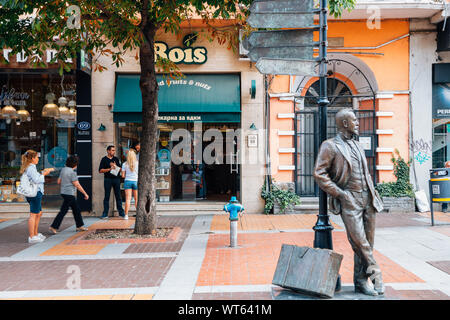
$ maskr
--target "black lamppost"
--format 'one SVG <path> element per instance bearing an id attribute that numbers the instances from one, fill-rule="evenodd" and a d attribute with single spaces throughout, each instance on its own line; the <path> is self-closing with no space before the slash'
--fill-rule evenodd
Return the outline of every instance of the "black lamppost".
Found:
<path id="1" fill-rule="evenodd" d="M 327 93 L 327 0 L 320 0 L 320 16 L 319 20 L 320 24 L 320 31 L 319 40 L 320 44 L 319 51 L 319 59 L 320 63 L 319 68 L 319 73 L 320 77 L 319 84 L 319 97 L 318 102 L 319 108 L 320 134 L 319 136 L 321 145 L 327 138 L 327 108 L 329 104 Z M 319 213 L 316 225 L 312 228 L 315 232 L 314 243 L 314 248 L 333 249 L 332 238 L 332 234 L 333 226 L 331 225 L 327 211 L 327 194 L 321 189 L 319 189 Z M 341 280 L 339 275 L 337 282 L 336 291 L 341 290 Z"/>

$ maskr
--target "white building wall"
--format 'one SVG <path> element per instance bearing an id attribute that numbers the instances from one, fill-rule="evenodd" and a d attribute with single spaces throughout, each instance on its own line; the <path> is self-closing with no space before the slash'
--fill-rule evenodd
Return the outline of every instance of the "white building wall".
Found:
<path id="1" fill-rule="evenodd" d="M 424 190 L 429 195 L 428 189 L 429 171 L 432 167 L 432 64 L 437 62 L 436 45 L 436 26 L 429 23 L 429 19 L 412 19 L 410 25 L 410 75 L 409 79 L 410 95 L 410 119 L 411 123 L 410 142 L 410 154 L 412 159 L 411 170 L 411 182 L 415 185 L 417 190 Z"/>

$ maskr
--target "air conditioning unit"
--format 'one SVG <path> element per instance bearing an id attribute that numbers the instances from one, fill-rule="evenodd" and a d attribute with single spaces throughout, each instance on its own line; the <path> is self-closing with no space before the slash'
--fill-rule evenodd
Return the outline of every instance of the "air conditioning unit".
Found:
<path id="1" fill-rule="evenodd" d="M 249 50 L 246 49 L 245 41 L 246 41 L 243 36 L 243 31 L 241 28 L 239 31 L 239 53 L 240 59 L 238 60 L 250 60 L 248 57 Z"/>

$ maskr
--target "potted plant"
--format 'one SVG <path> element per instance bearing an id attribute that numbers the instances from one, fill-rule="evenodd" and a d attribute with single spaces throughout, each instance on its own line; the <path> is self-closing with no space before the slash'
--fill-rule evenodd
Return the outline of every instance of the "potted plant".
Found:
<path id="1" fill-rule="evenodd" d="M 377 184 L 375 188 L 379 193 L 382 198 L 385 211 L 392 212 L 415 212 L 414 192 L 413 187 L 409 180 L 410 178 L 409 172 L 411 161 L 407 162 L 401 157 L 397 148 L 395 151 L 396 157 L 393 153 L 391 160 L 394 166 L 394 174 L 396 178 L 396 182 L 385 182 Z"/>
<path id="2" fill-rule="evenodd" d="M 267 187 L 267 183 L 265 182 L 261 192 L 261 196 L 265 201 L 264 214 L 275 214 L 294 213 L 294 206 L 300 204 L 300 197 L 294 192 L 290 190 L 281 188 L 274 183 L 274 180 L 272 180 L 269 187 Z"/>

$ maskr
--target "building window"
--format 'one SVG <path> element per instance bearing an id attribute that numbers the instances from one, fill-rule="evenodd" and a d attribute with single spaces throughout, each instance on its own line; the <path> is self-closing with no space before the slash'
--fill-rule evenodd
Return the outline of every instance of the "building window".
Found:
<path id="1" fill-rule="evenodd" d="M 37 166 L 38 170 L 50 167 L 57 169 L 46 177 L 43 205 L 47 207 L 56 207 L 60 205 L 59 187 L 57 180 L 60 170 L 64 167 L 67 156 L 75 153 L 74 134 L 75 118 L 48 118 L 42 116 L 42 109 L 46 102 L 46 93 L 53 92 L 56 98 L 53 102 L 57 104 L 63 90 L 68 101 L 75 100 L 75 76 L 65 75 L 61 87 L 61 78 L 57 74 L 43 73 L 0 73 L 0 104 L 3 109 L 9 102 L 16 110 L 25 109 L 29 114 L 29 118 L 17 119 L 4 118 L 0 119 L 0 203 L 25 202 L 25 199 L 15 192 L 20 180 L 21 155 L 30 149 L 40 152 L 40 161 Z"/>

